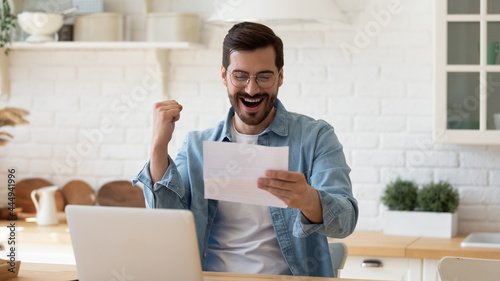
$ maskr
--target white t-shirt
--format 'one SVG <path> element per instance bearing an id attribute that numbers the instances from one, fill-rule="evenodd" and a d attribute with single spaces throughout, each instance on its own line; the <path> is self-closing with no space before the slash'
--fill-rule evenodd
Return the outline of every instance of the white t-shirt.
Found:
<path id="1" fill-rule="evenodd" d="M 208 271 L 265 274 L 270 274 L 291 275 L 291 272 L 281 252 L 272 223 L 271 217 L 267 206 L 247 204 L 224 201 L 219 201 L 217 211 L 211 231 L 208 247 L 206 269 Z M 257 144 L 258 135 L 244 135 L 237 132 L 233 124 L 231 131 L 233 137 L 238 143 Z"/>

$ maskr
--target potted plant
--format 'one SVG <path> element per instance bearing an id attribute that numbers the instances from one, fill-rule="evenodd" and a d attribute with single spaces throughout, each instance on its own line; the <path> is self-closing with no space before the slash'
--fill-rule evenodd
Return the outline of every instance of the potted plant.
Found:
<path id="1" fill-rule="evenodd" d="M 383 195 L 381 199 L 384 204 L 391 210 L 402 210 L 412 211 L 416 206 L 417 200 L 418 186 L 412 181 L 402 180 L 401 178 L 397 178 L 395 181 L 391 182 L 387 185 Z"/>
<path id="2" fill-rule="evenodd" d="M 441 181 L 437 183 L 431 183 L 424 185 L 418 193 L 417 200 L 417 204 L 422 211 L 433 212 L 441 212 L 454 213 L 457 208 L 459 204 L 459 196 L 458 192 L 449 183 L 444 181 Z"/>
<path id="3" fill-rule="evenodd" d="M 384 204 L 389 208 L 384 215 L 384 233 L 390 235 L 400 235 L 449 238 L 455 236 L 457 232 L 458 217 L 456 212 L 459 202 L 459 194 L 448 182 L 442 181 L 436 183 L 432 182 L 425 185 L 420 189 L 413 182 L 403 181 L 399 179 L 394 182 L 389 183 L 381 199 Z M 408 205 L 403 209 L 401 204 L 399 209 L 394 208 L 394 202 L 414 202 L 414 205 Z M 409 197 L 402 200 L 402 196 Z"/>

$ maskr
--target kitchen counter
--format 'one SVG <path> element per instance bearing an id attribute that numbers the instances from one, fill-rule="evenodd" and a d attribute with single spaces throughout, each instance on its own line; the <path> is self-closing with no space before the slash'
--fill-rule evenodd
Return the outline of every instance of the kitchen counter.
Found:
<path id="1" fill-rule="evenodd" d="M 344 239 L 329 239 L 329 241 L 342 241 L 346 243 L 349 251 L 349 255 L 360 256 L 400 257 L 417 258 L 426 258 L 439 259 L 445 256 L 453 256 L 494 259 L 500 259 L 500 249 L 468 247 L 461 247 L 460 244 L 467 235 L 461 235 L 450 238 L 437 238 L 401 236 L 385 235 L 380 231 L 365 231 L 357 230 L 350 236 Z"/>
<path id="2" fill-rule="evenodd" d="M 70 265 L 27 263 L 23 263 L 20 267 L 19 276 L 8 280 L 14 281 L 19 280 L 28 281 L 59 281 L 76 280 L 78 277 L 76 270 L 76 266 Z M 288 276 L 272 275 L 246 274 L 232 273 L 210 272 L 203 272 L 203 278 L 215 281 L 281 281 L 285 280 L 304 281 L 343 281 L 341 280 L 349 281 L 369 281 L 365 279 L 354 279 L 332 278 L 308 277 L 300 277 L 296 276 L 292 277 Z"/>
<path id="3" fill-rule="evenodd" d="M 460 235 L 450 238 L 437 238 L 421 237 L 409 245 L 406 249 L 406 257 L 429 258 L 439 259 L 445 256 L 453 256 L 490 259 L 500 259 L 500 249 L 498 248 L 465 247 L 461 247 L 461 243 L 467 235 Z"/>
<path id="4" fill-rule="evenodd" d="M 49 226 L 38 226 L 32 219 L 33 215 L 22 216 L 16 221 L 0 221 L 0 226 L 3 227 L 12 222 L 16 222 L 16 236 L 20 260 L 22 261 L 18 277 L 10 280 L 45 280 L 49 281 L 62 280 L 75 280 L 77 276 L 70 236 L 68 228 L 64 214 L 59 214 L 60 224 Z M 288 279 L 309 281 L 316 280 L 352 280 L 367 281 L 367 279 L 360 278 L 356 279 L 328 278 L 294 277 L 287 277 L 275 275 L 264 275 L 225 273 L 204 272 L 203 274 L 205 279 L 221 281 L 233 281 L 237 280 L 246 281 L 256 280 L 269 281 L 288 280 Z M 26 251 L 24 255 L 20 252 L 22 250 Z M 32 255 L 35 251 L 39 255 Z"/>
<path id="5" fill-rule="evenodd" d="M 60 223 L 56 225 L 46 226 L 38 226 L 34 221 L 35 214 L 20 214 L 18 221 L 10 221 L 4 220 L 0 221 L 0 243 L 5 244 L 7 235 L 8 228 L 4 227 L 11 223 L 15 223 L 15 238 L 17 255 L 17 259 L 29 263 L 36 263 L 75 264 L 75 261 L 69 231 L 64 213 L 58 213 Z M 6 254 L 4 251 L 0 251 L 2 255 Z"/>
<path id="6" fill-rule="evenodd" d="M 384 235 L 382 231 L 366 231 L 356 230 L 353 234 L 344 239 L 335 239 L 329 238 L 329 241 L 342 241 L 346 243 L 349 250 L 349 255 L 357 256 L 393 257 L 424 258 L 439 259 L 445 256 L 454 256 L 495 259 L 500 259 L 500 249 L 489 248 L 461 247 L 460 244 L 467 235 L 461 235 L 451 238 L 437 238 Z M 30 216 L 23 217 L 16 221 L 18 245 L 20 245 L 20 249 L 26 249 L 28 245 L 40 248 L 36 252 L 43 251 L 44 246 L 53 250 L 61 248 L 61 257 L 65 255 L 72 255 L 71 241 L 64 213 L 59 215 L 60 224 L 51 226 L 39 226 L 34 222 L 30 221 Z M 8 225 L 8 221 L 2 221 L 0 226 Z M 35 260 L 29 260 L 29 262 L 38 262 Z"/>
<path id="7" fill-rule="evenodd" d="M 392 236 L 384 235 L 383 232 L 373 231 L 356 231 L 345 239 L 337 239 L 329 238 L 329 241 L 341 241 L 347 244 L 349 252 L 349 255 L 364 256 L 373 256 L 396 257 L 405 257 L 406 253 L 406 248 L 412 243 L 416 241 L 419 237 L 397 236 Z"/>
<path id="8" fill-rule="evenodd" d="M 26 243 L 47 244 L 67 244 L 71 245 L 71 241 L 65 213 L 58 213 L 59 222 L 57 225 L 43 226 L 38 226 L 35 221 L 35 214 L 20 214 L 18 221 L 2 221 L 1 226 L 8 225 L 8 222 L 15 222 L 16 224 L 17 237 L 16 238 L 20 244 Z"/>

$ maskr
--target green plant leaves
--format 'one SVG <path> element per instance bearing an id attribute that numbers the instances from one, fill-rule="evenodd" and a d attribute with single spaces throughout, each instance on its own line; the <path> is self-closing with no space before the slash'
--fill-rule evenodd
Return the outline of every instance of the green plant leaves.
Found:
<path id="1" fill-rule="evenodd" d="M 436 212 L 449 212 L 453 213 L 459 205 L 459 196 L 458 191 L 454 190 L 452 186 L 447 182 L 441 181 L 438 183 L 430 183 L 424 186 L 419 190 L 417 200 L 419 207 L 421 207 L 423 211 Z"/>
<path id="2" fill-rule="evenodd" d="M 390 182 L 386 187 L 384 194 L 381 199 L 384 204 L 392 210 L 412 210 L 416 207 L 418 186 L 412 181 L 407 181 L 397 178 L 395 182 Z"/>
<path id="3" fill-rule="evenodd" d="M 457 208 L 459 204 L 459 193 L 448 182 L 442 181 L 438 183 L 431 183 L 424 185 L 420 190 L 418 187 L 413 181 L 407 181 L 397 178 L 396 180 L 391 182 L 387 185 L 383 195 L 381 198 L 382 203 L 392 210 L 404 210 L 408 211 L 419 210 L 431 212 L 448 212 L 453 213 Z"/>
<path id="4" fill-rule="evenodd" d="M 12 34 L 16 26 L 16 17 L 12 14 L 10 5 L 7 0 L 2 0 L 2 5 L 0 13 L 0 48 L 4 48 L 11 43 L 12 39 Z M 9 50 L 10 49 L 6 48 L 5 53 L 7 55 Z"/>

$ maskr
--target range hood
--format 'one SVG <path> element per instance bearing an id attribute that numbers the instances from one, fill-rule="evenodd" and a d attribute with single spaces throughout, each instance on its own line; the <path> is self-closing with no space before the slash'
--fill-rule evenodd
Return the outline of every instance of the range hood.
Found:
<path id="1" fill-rule="evenodd" d="M 342 12 L 338 7 L 335 0 L 242 0 L 230 0 L 225 1 L 216 1 L 214 5 L 214 11 L 207 21 L 214 24 L 233 23 L 247 21 L 282 24 L 314 22 L 345 22 L 345 18 Z"/>

